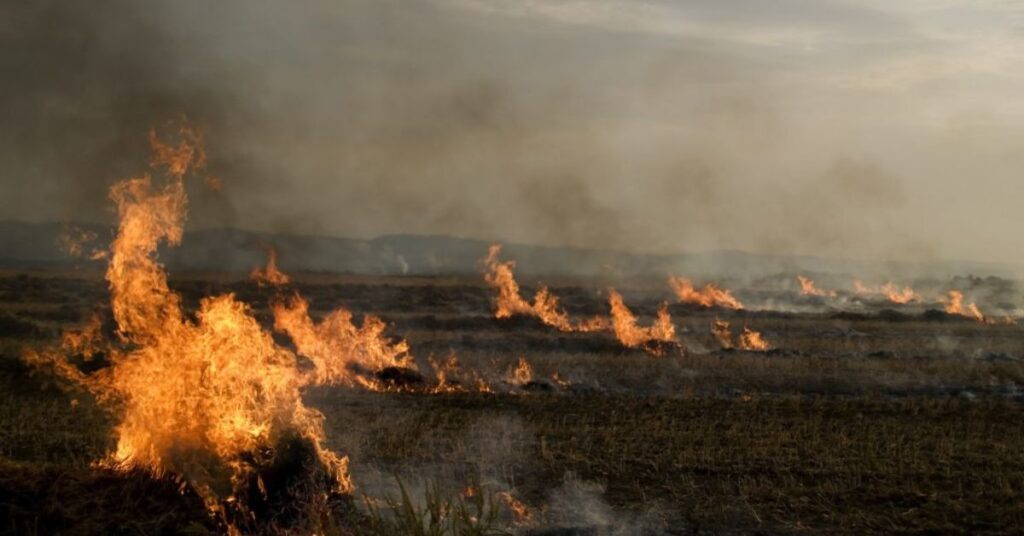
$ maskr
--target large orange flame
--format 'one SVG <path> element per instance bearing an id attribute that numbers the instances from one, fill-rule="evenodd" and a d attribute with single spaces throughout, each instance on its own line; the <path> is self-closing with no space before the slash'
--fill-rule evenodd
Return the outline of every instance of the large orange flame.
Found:
<path id="1" fill-rule="evenodd" d="M 611 312 L 613 330 L 618 340 L 625 346 L 631 348 L 643 347 L 653 353 L 661 353 L 661 349 L 649 343 L 661 343 L 676 344 L 675 328 L 668 311 L 667 304 L 663 303 L 658 310 L 657 317 L 653 325 L 648 327 L 638 326 L 636 317 L 625 304 L 620 293 L 613 289 L 609 289 L 609 301 Z"/>
<path id="2" fill-rule="evenodd" d="M 708 307 L 719 306 L 734 309 L 743 309 L 742 303 L 733 296 L 729 290 L 720 288 L 714 283 L 708 283 L 703 289 L 697 290 L 691 280 L 682 277 L 670 276 L 669 283 L 676 294 L 679 301 L 683 303 L 690 303 Z"/>
<path id="3" fill-rule="evenodd" d="M 188 171 L 202 168 L 205 158 L 198 133 L 184 126 L 178 133 L 179 145 L 164 144 L 152 131 L 149 138 L 155 154 L 151 165 L 164 170 L 158 182 L 149 173 L 117 183 L 109 191 L 119 215 L 118 233 L 111 247 L 107 275 L 119 341 L 108 341 L 105 350 L 111 366 L 87 375 L 64 359 L 64 350 L 29 351 L 26 357 L 39 364 L 47 364 L 92 391 L 98 400 L 120 416 L 115 429 L 117 444 L 104 463 L 119 468 L 141 468 L 158 475 L 171 473 L 187 482 L 203 497 L 212 511 L 222 511 L 256 473 L 252 454 L 272 451 L 280 439 L 297 436 L 309 442 L 340 493 L 353 490 L 347 471 L 347 460 L 324 447 L 323 415 L 302 403 L 301 389 L 314 384 L 357 382 L 351 370 L 353 362 L 368 368 L 403 362 L 405 346 L 381 344 L 382 322 L 367 316 L 361 329 L 353 327 L 348 312 L 334 312 L 318 325 L 308 318 L 306 302 L 297 296 L 275 307 L 276 323 L 291 335 L 299 348 L 313 363 L 313 367 L 300 367 L 297 355 L 275 343 L 254 317 L 249 307 L 230 294 L 203 298 L 194 318 L 183 311 L 181 297 L 169 288 L 166 273 L 155 257 L 159 243 L 177 245 L 182 239 L 187 200 L 183 180 Z M 66 352 L 95 346 L 100 321 L 94 319 L 83 329 L 65 337 Z"/>
<path id="4" fill-rule="evenodd" d="M 596 316 L 574 323 L 560 306 L 558 299 L 545 285 L 536 292 L 533 305 L 521 297 L 519 286 L 514 277 L 515 261 L 499 261 L 498 256 L 501 250 L 501 244 L 490 245 L 487 257 L 483 260 L 486 266 L 485 281 L 499 291 L 495 301 L 495 316 L 500 319 L 518 315 L 535 316 L 545 324 L 565 332 L 594 332 L 608 329 L 609 324 L 606 318 Z"/>

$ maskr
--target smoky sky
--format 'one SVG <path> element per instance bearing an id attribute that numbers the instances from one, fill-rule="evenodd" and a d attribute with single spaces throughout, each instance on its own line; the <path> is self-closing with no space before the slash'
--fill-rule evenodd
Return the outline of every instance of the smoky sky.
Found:
<path id="1" fill-rule="evenodd" d="M 528 243 L 671 252 L 729 249 L 899 260 L 961 259 L 1024 262 L 1020 246 L 1024 113 L 1024 14 L 1010 3 L 912 0 L 893 7 L 882 1 L 552 0 L 436 0 L 180 1 L 6 1 L 0 9 L 0 159 L 0 219 L 112 222 L 106 190 L 113 180 L 145 170 L 147 130 L 184 115 L 205 131 L 211 169 L 224 183 L 220 193 L 191 188 L 190 225 L 367 237 L 393 233 L 445 234 Z"/>

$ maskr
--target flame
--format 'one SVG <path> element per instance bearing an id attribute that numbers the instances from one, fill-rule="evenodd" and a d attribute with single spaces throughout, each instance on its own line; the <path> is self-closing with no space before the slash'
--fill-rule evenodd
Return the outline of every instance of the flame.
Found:
<path id="1" fill-rule="evenodd" d="M 531 523 L 533 519 L 533 515 L 528 506 L 516 498 L 509 491 L 496 492 L 496 497 L 502 500 L 509 509 L 514 514 L 514 521 L 516 525 L 525 525 Z"/>
<path id="2" fill-rule="evenodd" d="M 74 258 L 86 257 L 86 246 L 95 241 L 98 237 L 96 233 L 74 225 L 64 225 L 58 234 L 57 239 L 57 244 L 65 253 Z M 106 252 L 100 248 L 94 248 L 88 255 L 89 260 L 100 260 L 106 257 Z"/>
<path id="3" fill-rule="evenodd" d="M 260 286 L 280 286 L 288 284 L 290 280 L 288 276 L 277 268 L 277 252 L 274 247 L 264 244 L 263 246 L 267 254 L 267 263 L 264 268 L 254 267 L 250 274 L 250 278 L 255 281 Z"/>
<path id="4" fill-rule="evenodd" d="M 733 348 L 733 342 L 729 322 L 720 320 L 716 318 L 711 325 L 711 332 L 719 343 L 722 349 L 728 350 Z"/>
<path id="5" fill-rule="evenodd" d="M 607 330 L 609 326 L 608 319 L 601 317 L 593 317 L 573 324 L 566 312 L 560 308 L 558 298 L 545 286 L 541 287 L 535 295 L 533 305 L 522 298 L 518 284 L 514 277 L 515 261 L 502 262 L 497 259 L 502 247 L 499 243 L 489 246 L 488 256 L 483 260 L 486 266 L 485 281 L 499 291 L 495 301 L 495 318 L 508 318 L 514 315 L 536 316 L 545 324 L 565 332 L 593 332 Z"/>
<path id="6" fill-rule="evenodd" d="M 882 287 L 882 292 L 890 302 L 901 304 L 905 304 L 918 299 L 918 297 L 913 288 L 907 286 L 899 290 L 892 282 L 888 282 Z"/>
<path id="7" fill-rule="evenodd" d="M 760 332 L 752 330 L 745 326 L 739 338 L 739 348 L 743 350 L 754 351 L 765 351 L 770 349 L 769 345 L 763 338 Z"/>
<path id="8" fill-rule="evenodd" d="M 653 325 L 649 327 L 638 327 L 636 318 L 625 304 L 621 295 L 615 289 L 609 289 L 609 301 L 611 312 L 613 330 L 618 340 L 626 347 L 633 348 L 647 345 L 652 342 L 675 343 L 675 329 L 668 312 L 667 304 L 663 303 L 658 310 L 657 317 Z M 657 354 L 662 353 L 654 347 L 648 351 Z"/>
<path id="9" fill-rule="evenodd" d="M 835 291 L 829 291 L 827 292 L 821 289 L 817 288 L 813 280 L 810 279 L 801 275 L 797 275 L 796 277 L 800 285 L 802 295 L 829 297 L 835 297 L 836 295 Z"/>
<path id="10" fill-rule="evenodd" d="M 316 365 L 313 373 L 316 383 L 354 386 L 358 385 L 371 389 L 380 388 L 370 373 L 389 367 L 415 368 L 415 363 L 409 353 L 406 341 L 391 342 L 383 335 L 387 325 L 379 317 L 365 314 L 361 327 L 356 327 L 351 311 L 343 309 L 333 310 L 318 323 L 309 316 L 309 302 L 296 293 L 287 299 L 274 301 L 271 306 L 273 312 L 275 329 L 289 335 L 300 354 L 308 358 Z"/>
<path id="11" fill-rule="evenodd" d="M 527 360 L 523 357 L 520 357 L 516 366 L 508 375 L 508 383 L 518 386 L 524 386 L 533 380 L 533 371 L 531 366 Z"/>
<path id="12" fill-rule="evenodd" d="M 436 384 L 429 392 L 436 394 L 442 393 L 465 392 L 471 388 L 479 392 L 488 393 L 492 392 L 490 384 L 474 371 L 467 375 L 462 369 L 454 352 L 442 361 L 438 361 L 431 357 L 427 358 L 435 374 Z"/>
<path id="13" fill-rule="evenodd" d="M 974 302 L 964 305 L 964 296 L 960 291 L 954 290 L 949 290 L 947 299 L 943 301 L 947 304 L 944 311 L 949 314 L 964 316 L 976 319 L 980 322 L 986 322 L 985 317 Z"/>
<path id="14" fill-rule="evenodd" d="M 743 330 L 738 339 L 737 347 L 742 350 L 751 351 L 765 351 L 770 349 L 770 345 L 763 339 L 761 333 L 750 329 L 744 325 Z M 734 346 L 729 322 L 720 320 L 716 318 L 711 325 L 711 332 L 715 337 L 723 349 L 730 349 Z"/>
<path id="15" fill-rule="evenodd" d="M 211 511 L 224 513 L 256 473 L 252 454 L 272 451 L 278 440 L 296 435 L 307 441 L 333 479 L 335 491 L 349 492 L 354 488 L 348 474 L 348 460 L 324 447 L 323 415 L 303 403 L 300 390 L 308 385 L 352 382 L 347 366 L 353 363 L 368 366 L 401 362 L 405 344 L 379 345 L 383 323 L 369 316 L 359 330 L 353 327 L 348 312 L 334 312 L 318 325 L 308 319 L 306 302 L 297 296 L 275 307 L 275 324 L 289 332 L 314 367 L 300 367 L 296 354 L 276 344 L 251 313 L 250 308 L 230 294 L 203 298 L 194 317 L 184 313 L 181 296 L 169 288 L 165 271 L 155 258 L 159 243 L 180 244 L 187 205 L 183 179 L 188 172 L 201 169 L 206 159 L 197 133 L 186 126 L 178 130 L 179 145 L 165 144 L 150 131 L 154 170 L 164 169 L 159 182 L 147 174 L 117 182 L 109 191 L 119 216 L 118 232 L 110 248 L 107 275 L 119 342 L 110 342 L 106 348 L 110 366 L 88 375 L 69 363 L 60 349 L 29 350 L 25 357 L 34 363 L 53 365 L 55 370 L 93 392 L 100 402 L 120 416 L 115 430 L 117 445 L 103 463 L 121 469 L 141 468 L 157 475 L 172 474 L 188 483 L 202 496 Z M 63 339 L 66 349 L 95 345 L 100 322 L 96 316 L 84 329 Z"/>
<path id="16" fill-rule="evenodd" d="M 708 283 L 702 290 L 697 290 L 690 279 L 673 276 L 669 276 L 669 283 L 676 294 L 679 302 L 696 304 L 705 307 L 719 306 L 738 310 L 743 308 L 742 303 L 733 296 L 730 291 L 719 287 L 714 283 Z"/>
<path id="17" fill-rule="evenodd" d="M 880 287 L 869 287 L 865 285 L 858 279 L 853 279 L 853 286 L 856 293 L 864 295 L 876 294 L 883 295 L 892 303 L 903 304 L 921 300 L 911 286 L 906 286 L 901 289 L 892 282 L 888 282 Z"/>
<path id="18" fill-rule="evenodd" d="M 69 355 L 82 355 L 86 360 L 103 351 L 104 345 L 102 330 L 102 319 L 98 313 L 93 313 L 90 318 L 81 328 L 65 330 L 62 335 L 61 346 L 63 351 Z"/>

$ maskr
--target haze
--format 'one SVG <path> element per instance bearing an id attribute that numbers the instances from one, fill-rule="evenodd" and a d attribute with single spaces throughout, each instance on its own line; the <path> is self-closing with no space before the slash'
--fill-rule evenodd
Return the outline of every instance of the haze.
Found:
<path id="1" fill-rule="evenodd" d="M 224 180 L 222 192 L 194 192 L 189 225 L 366 237 L 390 233 L 440 233 L 484 239 L 660 252 L 726 249 L 888 260 L 956 259 L 1021 262 L 1024 104 L 1024 6 L 1011 2 L 785 0 L 781 1 L 559 0 L 175 1 L 7 2 L 0 9 L 0 160 L 0 220 L 113 222 L 105 190 L 115 179 L 144 169 L 146 130 L 184 113 L 206 131 L 212 172 Z"/>

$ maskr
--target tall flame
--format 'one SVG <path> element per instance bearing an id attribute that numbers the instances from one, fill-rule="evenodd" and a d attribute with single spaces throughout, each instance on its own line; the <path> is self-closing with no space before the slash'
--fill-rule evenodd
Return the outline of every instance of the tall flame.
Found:
<path id="1" fill-rule="evenodd" d="M 683 303 L 690 303 L 708 307 L 719 306 L 738 310 L 743 308 L 742 303 L 733 296 L 729 290 L 720 288 L 714 283 L 708 283 L 703 289 L 697 290 L 691 280 L 682 277 L 670 276 L 669 283 L 676 294 L 679 301 Z"/>
<path id="2" fill-rule="evenodd" d="M 348 312 L 334 312 L 317 325 L 308 318 L 306 302 L 297 295 L 275 307 L 276 324 L 288 333 L 314 366 L 301 368 L 296 354 L 278 345 L 256 320 L 249 307 L 230 294 L 203 298 L 194 317 L 184 312 L 180 295 L 169 288 L 166 273 L 155 257 L 159 243 L 180 244 L 187 204 L 184 186 L 185 174 L 202 168 L 205 158 L 199 134 L 187 127 L 180 128 L 178 145 L 166 144 L 150 132 L 154 169 L 164 169 L 159 182 L 148 174 L 118 182 L 109 190 L 119 216 L 118 232 L 110 250 L 107 273 L 119 341 L 108 341 L 105 349 L 111 366 L 86 375 L 64 359 L 65 352 L 87 345 L 95 346 L 100 323 L 95 319 L 75 336 L 65 336 L 66 350 L 29 351 L 25 356 L 35 363 L 52 365 L 59 373 L 91 390 L 101 402 L 121 417 L 115 428 L 117 445 L 104 462 L 116 468 L 142 468 L 158 475 L 171 473 L 192 485 L 213 511 L 223 512 L 257 472 L 253 459 L 254 452 L 271 452 L 280 439 L 298 436 L 309 443 L 339 492 L 352 491 L 346 459 L 324 447 L 323 415 L 302 403 L 301 388 L 326 383 L 354 383 L 350 367 L 354 362 L 369 368 L 402 361 L 405 345 L 379 345 L 383 324 L 368 316 L 359 330 L 352 326 Z"/>

